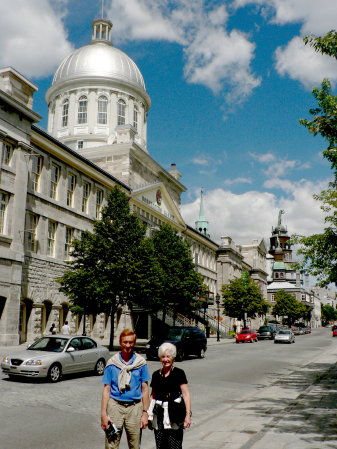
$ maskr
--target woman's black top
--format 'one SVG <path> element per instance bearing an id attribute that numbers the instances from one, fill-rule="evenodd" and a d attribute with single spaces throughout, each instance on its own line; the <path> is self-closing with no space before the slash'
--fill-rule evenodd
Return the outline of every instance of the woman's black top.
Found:
<path id="1" fill-rule="evenodd" d="M 170 372 L 168 376 L 161 375 L 161 370 L 155 371 L 152 376 L 151 386 L 152 388 L 152 393 L 155 399 L 159 400 L 166 401 L 170 399 L 175 399 L 180 396 L 181 392 L 180 385 L 188 383 L 185 373 L 182 369 L 174 367 Z"/>

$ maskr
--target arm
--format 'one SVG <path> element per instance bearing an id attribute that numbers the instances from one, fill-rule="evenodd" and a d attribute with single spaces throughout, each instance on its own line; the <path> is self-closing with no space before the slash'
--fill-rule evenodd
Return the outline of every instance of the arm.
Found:
<path id="1" fill-rule="evenodd" d="M 110 385 L 104 384 L 102 396 L 101 407 L 101 426 L 104 431 L 108 426 L 110 421 L 111 422 L 112 422 L 110 417 L 108 416 L 107 412 L 107 408 L 110 395 Z"/>
<path id="2" fill-rule="evenodd" d="M 149 390 L 148 383 L 146 382 L 142 382 L 142 403 L 143 411 L 142 413 L 140 426 L 143 430 L 147 427 L 148 423 L 148 415 L 146 411 L 148 410 L 149 406 Z"/>
<path id="3" fill-rule="evenodd" d="M 183 427 L 185 428 L 189 428 L 191 424 L 191 418 L 190 414 L 191 410 L 191 398 L 189 390 L 187 384 L 181 384 L 180 386 L 182 395 L 185 403 L 186 409 L 186 415 Z"/>

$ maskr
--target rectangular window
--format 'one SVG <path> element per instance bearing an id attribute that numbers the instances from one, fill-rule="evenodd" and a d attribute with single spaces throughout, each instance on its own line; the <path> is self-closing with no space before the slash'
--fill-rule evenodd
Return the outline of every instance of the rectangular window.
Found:
<path id="1" fill-rule="evenodd" d="M 97 188 L 96 191 L 96 218 L 99 219 L 101 218 L 101 212 L 103 200 L 104 193 L 102 189 Z"/>
<path id="2" fill-rule="evenodd" d="M 27 213 L 26 224 L 25 234 L 26 242 L 26 248 L 28 251 L 37 252 L 37 245 L 38 247 L 37 236 L 38 217 L 37 215 L 32 213 Z"/>
<path id="3" fill-rule="evenodd" d="M 73 174 L 69 173 L 67 183 L 68 181 L 67 190 L 67 206 L 73 207 L 73 202 L 75 189 L 76 187 L 76 176 Z"/>
<path id="4" fill-rule="evenodd" d="M 57 188 L 60 176 L 60 167 L 57 165 L 53 163 L 52 162 L 51 169 L 51 175 L 50 192 L 50 196 L 51 198 L 56 199 L 57 197 Z"/>
<path id="5" fill-rule="evenodd" d="M 4 149 L 3 164 L 8 166 L 10 165 L 13 153 L 13 149 L 12 145 L 8 144 L 4 144 Z"/>
<path id="6" fill-rule="evenodd" d="M 62 108 L 62 127 L 67 127 L 68 125 L 68 119 L 69 107 L 69 103 L 67 100 L 63 103 Z"/>
<path id="7" fill-rule="evenodd" d="M 74 238 L 74 229 L 70 227 L 66 227 L 65 242 L 65 259 L 68 260 L 70 259 L 70 255 L 72 248 L 72 242 Z"/>
<path id="8" fill-rule="evenodd" d="M 135 108 L 133 112 L 133 126 L 137 131 L 138 129 L 139 112 L 138 109 Z"/>
<path id="9" fill-rule="evenodd" d="M 78 142 L 77 140 L 77 150 L 83 149 L 84 144 L 83 140 L 79 140 Z"/>
<path id="10" fill-rule="evenodd" d="M 48 255 L 52 257 L 54 257 L 55 253 L 55 246 L 56 232 L 57 226 L 56 222 L 48 220 Z"/>
<path id="11" fill-rule="evenodd" d="M 97 120 L 98 124 L 107 124 L 107 108 L 108 102 L 106 98 L 104 97 L 99 97 L 98 102 L 98 115 Z"/>
<path id="12" fill-rule="evenodd" d="M 83 182 L 83 188 L 82 207 L 82 212 L 87 213 L 88 213 L 88 202 L 90 194 L 90 189 L 91 187 L 89 183 L 85 182 Z"/>
<path id="13" fill-rule="evenodd" d="M 9 198 L 9 194 L 4 192 L 0 191 L 0 234 L 6 234 L 6 215 Z"/>
<path id="14" fill-rule="evenodd" d="M 31 183 L 31 187 L 33 191 L 38 192 L 39 190 L 39 182 L 42 169 L 42 157 L 37 155 L 32 155 L 32 164 Z"/>
<path id="15" fill-rule="evenodd" d="M 271 302 L 275 302 L 275 294 L 271 294 Z"/>
<path id="16" fill-rule="evenodd" d="M 82 124 L 87 123 L 87 98 L 84 96 L 83 96 L 79 99 L 78 106 L 78 124 Z"/>

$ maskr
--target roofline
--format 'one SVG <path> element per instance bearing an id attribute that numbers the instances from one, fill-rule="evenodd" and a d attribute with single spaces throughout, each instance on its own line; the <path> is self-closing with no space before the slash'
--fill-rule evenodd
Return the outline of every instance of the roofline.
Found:
<path id="1" fill-rule="evenodd" d="M 0 88 L 0 99 L 2 99 L 10 105 L 10 106 L 24 114 L 31 122 L 35 123 L 40 121 L 42 117 L 31 109 L 2 90 Z"/>
<path id="2" fill-rule="evenodd" d="M 115 177 L 108 172 L 101 168 L 91 161 L 70 148 L 58 140 L 53 137 L 45 131 L 39 127 L 32 125 L 32 130 L 39 134 L 54 144 L 61 148 L 69 154 L 97 171 L 113 181 L 131 193 L 131 188 Z"/>

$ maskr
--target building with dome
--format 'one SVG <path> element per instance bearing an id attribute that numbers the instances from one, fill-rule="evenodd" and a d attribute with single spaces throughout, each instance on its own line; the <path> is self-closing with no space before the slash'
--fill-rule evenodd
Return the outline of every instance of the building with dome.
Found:
<path id="1" fill-rule="evenodd" d="M 52 322 L 60 329 L 65 320 L 69 321 L 72 332 L 82 331 L 83 317 L 71 313 L 68 300 L 59 290 L 55 279 L 64 271 L 74 237 L 80 237 L 82 230 L 92 229 L 93 220 L 98 218 L 111 188 L 117 184 L 130 198 L 131 209 L 147 224 L 149 234 L 163 223 L 168 223 L 190 241 L 193 258 L 213 299 L 217 290 L 216 279 L 216 252 L 218 245 L 207 235 L 185 224 L 180 212 L 181 194 L 187 190 L 180 180 L 181 176 L 174 162 L 168 171 L 150 156 L 147 141 L 147 118 L 151 102 L 142 76 L 136 64 L 124 53 L 110 43 L 112 23 L 104 18 L 93 21 L 91 43 L 76 50 L 61 63 L 46 94 L 48 105 L 48 133 L 36 126 L 41 117 L 33 110 L 33 96 L 38 87 L 11 67 L 0 69 L 0 218 L 0 345 L 10 345 L 29 341 L 48 332 Z M 148 337 L 152 331 L 148 315 L 139 310 L 132 317 L 126 308 L 120 310 L 115 323 L 116 333 L 123 327 L 137 324 L 139 337 Z M 110 317 L 103 315 L 86 319 L 86 331 L 103 343 L 109 341 Z"/>

